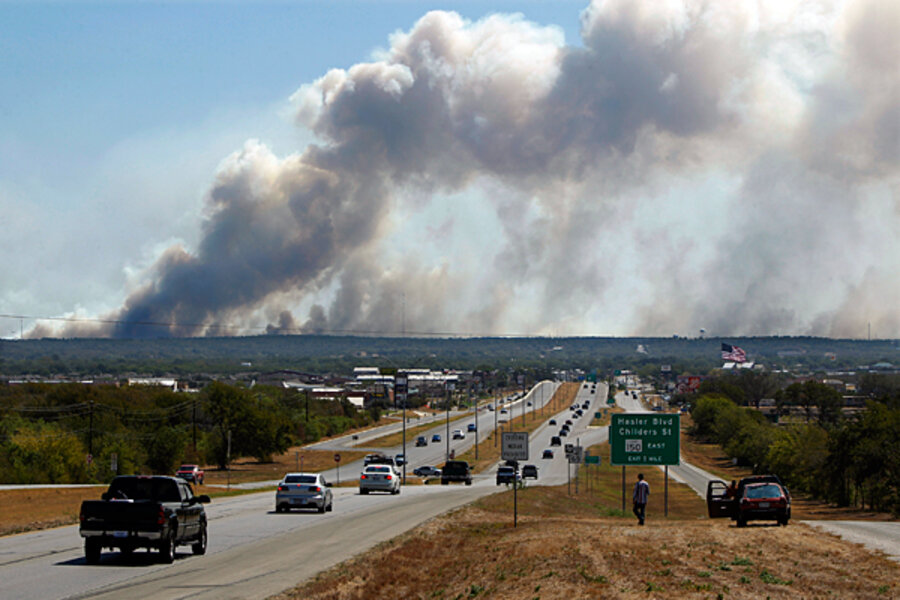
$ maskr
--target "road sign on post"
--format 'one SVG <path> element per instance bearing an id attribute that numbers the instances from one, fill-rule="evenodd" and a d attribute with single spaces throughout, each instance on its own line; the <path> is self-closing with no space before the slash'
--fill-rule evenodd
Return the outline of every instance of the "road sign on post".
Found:
<path id="1" fill-rule="evenodd" d="M 642 465 L 680 465 L 680 445 L 679 441 L 680 421 L 680 414 L 613 414 L 610 429 L 611 465 L 617 466 Z"/>
<path id="2" fill-rule="evenodd" d="M 529 455 L 528 432 L 503 432 L 501 442 L 501 459 L 509 461 L 524 461 L 529 459 Z M 517 491 L 519 486 L 518 469 L 516 465 L 513 481 L 514 495 L 514 527 L 517 527 Z"/>
<path id="3" fill-rule="evenodd" d="M 501 449 L 501 458 L 504 460 L 510 460 L 523 461 L 529 459 L 528 432 L 505 432 L 502 434 Z"/>

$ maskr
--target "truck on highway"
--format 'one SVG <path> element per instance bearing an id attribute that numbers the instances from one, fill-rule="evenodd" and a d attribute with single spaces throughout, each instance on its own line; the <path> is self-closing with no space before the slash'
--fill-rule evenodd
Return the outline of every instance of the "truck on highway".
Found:
<path id="1" fill-rule="evenodd" d="M 103 548 L 116 548 L 125 555 L 138 548 L 157 550 L 161 561 L 167 563 L 174 562 L 176 546 L 190 544 L 194 554 L 205 554 L 207 546 L 207 519 L 203 504 L 211 502 L 208 495 L 195 496 L 190 486 L 183 479 L 165 476 L 130 476 L 114 477 L 107 491 L 103 493 L 100 500 L 87 500 L 81 504 L 79 533 L 84 540 L 85 559 L 88 564 L 99 564 Z"/>
<path id="2" fill-rule="evenodd" d="M 446 485 L 452 482 L 463 482 L 467 485 L 472 485 L 472 477 L 469 464 L 465 461 L 449 460 L 445 464 L 441 469 L 441 484 Z"/>

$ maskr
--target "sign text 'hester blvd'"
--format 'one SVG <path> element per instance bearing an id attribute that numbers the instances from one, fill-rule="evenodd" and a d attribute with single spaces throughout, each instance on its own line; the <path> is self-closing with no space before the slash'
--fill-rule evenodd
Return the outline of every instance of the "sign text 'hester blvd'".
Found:
<path id="1" fill-rule="evenodd" d="M 616 466 L 639 465 L 679 465 L 680 446 L 679 442 L 680 414 L 613 414 L 610 428 L 611 464 Z"/>

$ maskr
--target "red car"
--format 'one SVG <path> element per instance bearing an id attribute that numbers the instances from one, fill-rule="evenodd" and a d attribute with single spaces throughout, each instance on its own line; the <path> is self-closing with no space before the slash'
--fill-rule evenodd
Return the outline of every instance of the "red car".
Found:
<path id="1" fill-rule="evenodd" d="M 204 478 L 204 472 L 200 469 L 198 465 L 192 464 L 182 464 L 176 472 L 176 476 L 180 478 L 198 485 L 202 485 Z"/>
<path id="2" fill-rule="evenodd" d="M 710 518 L 730 518 L 735 521 L 738 527 L 744 527 L 750 520 L 774 520 L 783 526 L 787 525 L 791 516 L 791 497 L 788 490 L 776 475 L 758 475 L 741 479 L 733 495 L 724 481 L 714 480 L 708 482 L 707 496 L 708 511 Z"/>

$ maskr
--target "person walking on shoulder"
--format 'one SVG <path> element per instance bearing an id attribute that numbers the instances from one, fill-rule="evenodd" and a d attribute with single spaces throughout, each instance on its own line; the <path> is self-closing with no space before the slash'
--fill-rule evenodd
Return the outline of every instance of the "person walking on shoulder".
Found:
<path id="1" fill-rule="evenodd" d="M 642 473 L 639 473 L 634 487 L 633 496 L 633 511 L 638 520 L 638 525 L 644 525 L 646 505 L 649 497 L 649 484 L 645 481 Z"/>

